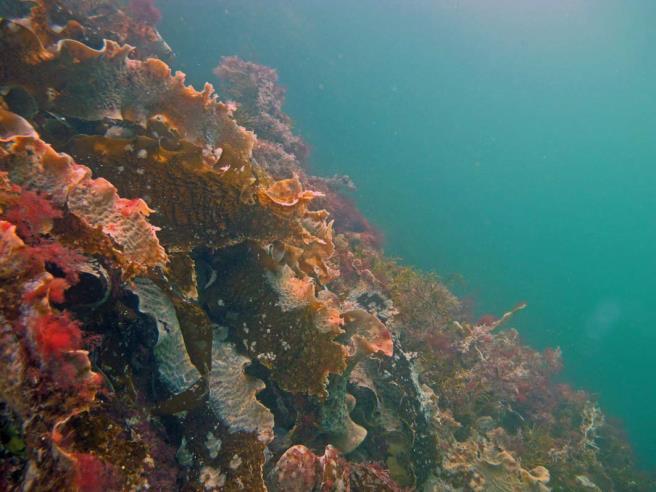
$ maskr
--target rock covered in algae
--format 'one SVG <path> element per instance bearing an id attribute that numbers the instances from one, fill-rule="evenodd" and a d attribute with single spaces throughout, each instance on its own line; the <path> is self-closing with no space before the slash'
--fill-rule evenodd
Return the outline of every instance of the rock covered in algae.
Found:
<path id="1" fill-rule="evenodd" d="M 0 464 L 0 487 L 42 490 L 400 490 L 401 486 L 417 490 L 574 490 L 592 485 L 602 490 L 653 490 L 653 482 L 636 472 L 625 442 L 586 394 L 553 382 L 552 375 L 561 366 L 558 349 L 539 353 L 521 344 L 517 331 L 496 329 L 507 317 L 471 322 L 461 304 L 435 276 L 422 274 L 384 257 L 375 231 L 335 186 L 353 188 L 347 179 L 311 177 L 306 169 L 307 149 L 282 110 L 284 92 L 271 69 L 235 59 L 224 60 L 218 74 L 229 102 L 220 100 L 209 85 L 197 92 L 160 59 L 170 53 L 154 27 L 159 16 L 151 0 L 36 0 L 31 10 L 12 0 L 0 3 L 0 218 L 0 369 L 10 377 L 0 379 L 0 434 L 14 436 L 14 446 L 0 446 L 11 465 Z M 154 324 L 159 341 L 150 343 Z"/>
<path id="2" fill-rule="evenodd" d="M 61 311 L 53 306 L 67 287 L 66 283 L 46 271 L 44 262 L 32 255 L 32 248 L 16 235 L 16 225 L 0 220 L 0 334 L 2 345 L 0 364 L 5 376 L 0 387 L 0 397 L 24 423 L 23 431 L 27 448 L 27 467 L 23 484 L 28 488 L 60 487 L 65 490 L 74 484 L 79 470 L 79 461 L 60 445 L 57 429 L 73 415 L 87 408 L 93 402 L 100 385 L 100 375 L 92 371 L 88 353 L 81 349 L 81 335 L 79 326 L 66 311 Z"/>
<path id="3" fill-rule="evenodd" d="M 17 115 L 0 110 L 0 122 L 8 133 L 12 127 L 17 129 L 19 133 L 0 139 L 0 171 L 6 172 L 12 182 L 27 190 L 47 196 L 54 206 L 65 209 L 88 228 L 101 230 L 115 245 L 127 271 L 136 272 L 163 264 L 167 261 L 166 253 L 158 241 L 155 228 L 148 223 L 147 217 L 152 212 L 142 199 L 129 200 L 120 197 L 112 184 L 103 179 L 92 179 L 90 169 L 75 162 L 70 156 L 56 152 L 52 147 L 40 139 L 28 123 Z"/>
<path id="4" fill-rule="evenodd" d="M 242 157 L 250 154 L 254 140 L 251 134 L 242 130 L 230 116 L 230 108 L 217 100 L 212 87 L 208 84 L 201 93 L 185 85 L 182 72 L 172 75 L 170 68 L 159 59 L 151 58 L 144 61 L 128 58 L 133 48 L 107 39 L 102 49 L 96 50 L 76 40 L 66 39 L 49 46 L 36 33 L 20 24 L 4 19 L 0 24 L 0 52 L 6 58 L 0 58 L 5 66 L 11 66 L 13 70 L 0 72 L 0 84 L 4 86 L 20 86 L 36 100 L 40 110 L 54 112 L 64 116 L 90 120 L 115 119 L 145 125 L 150 117 L 160 117 L 182 137 L 195 144 L 212 149 L 220 146 L 226 154 Z"/>
<path id="5" fill-rule="evenodd" d="M 290 117 L 281 109 L 284 103 L 285 91 L 278 82 L 277 72 L 272 68 L 245 61 L 236 56 L 222 57 L 219 64 L 214 70 L 214 74 L 219 78 L 221 92 L 228 98 L 238 103 L 235 118 L 248 128 L 254 130 L 260 140 L 264 142 L 273 142 L 281 146 L 282 152 L 291 154 L 297 162 L 305 160 L 308 152 L 307 147 L 300 137 L 293 134 L 291 129 L 292 123 Z"/>
<path id="6" fill-rule="evenodd" d="M 546 491 L 551 490 L 547 485 L 550 480 L 550 472 L 543 466 L 537 466 L 530 470 L 526 470 L 509 451 L 505 450 L 495 438 L 495 434 L 504 433 L 501 429 L 488 433 L 490 438 L 475 436 L 464 443 L 457 443 L 445 459 L 442 466 L 448 474 L 463 474 L 468 486 L 472 491 L 502 491 L 509 490 Z"/>
<path id="7" fill-rule="evenodd" d="M 302 445 L 297 445 L 288 449 L 280 458 L 271 472 L 269 481 L 272 491 L 291 491 L 298 492 L 316 490 L 346 491 L 350 490 L 392 492 L 401 490 L 380 466 L 370 463 L 350 463 L 334 448 L 330 446 L 326 447 L 323 455 L 317 456 L 309 449 Z"/>
<path id="8" fill-rule="evenodd" d="M 275 381 L 285 390 L 316 395 L 325 397 L 328 374 L 342 372 L 346 366 L 346 348 L 334 340 L 341 333 L 339 312 L 331 302 L 317 298 L 314 292 L 314 285 L 310 279 L 297 277 L 287 265 L 277 268 L 266 251 L 254 243 L 229 249 L 216 256 L 210 267 L 216 272 L 217 280 L 201 292 L 201 300 L 213 317 L 230 328 L 231 332 L 241 341 L 241 347 L 246 354 L 269 369 Z M 268 262 L 273 270 L 267 267 Z"/>
<path id="9" fill-rule="evenodd" d="M 39 0 L 34 2 L 36 9 L 30 19 L 30 26 L 52 42 L 63 39 L 75 39 L 91 46 L 101 46 L 104 39 L 111 39 L 134 46 L 140 59 L 150 57 L 166 59 L 172 55 L 171 49 L 163 39 L 155 27 L 160 15 L 152 0 L 133 0 L 119 4 L 111 0 L 92 1 L 84 0 Z"/>
<path id="10" fill-rule="evenodd" d="M 89 169 L 76 163 L 68 156 L 56 152 L 39 138 L 35 131 L 22 118 L 4 111 L 0 115 L 3 130 L 0 155 L 0 218 L 15 221 L 0 220 L 0 318 L 2 322 L 3 369 L 7 370 L 12 384 L 1 388 L 2 399 L 22 421 L 27 458 L 23 484 L 27 490 L 57 490 L 84 489 L 90 482 L 112 488 L 139 486 L 144 483 L 143 471 L 149 467 L 148 455 L 133 455 L 129 466 L 120 465 L 117 453 L 101 457 L 97 454 L 85 452 L 71 428 L 71 423 L 97 404 L 96 394 L 103 387 L 101 375 L 93 369 L 89 354 L 83 347 L 85 334 L 84 325 L 69 308 L 83 307 L 73 305 L 69 292 L 93 272 L 109 275 L 104 266 L 119 278 L 127 278 L 154 265 L 162 265 L 166 257 L 139 201 L 121 199 L 109 183 L 91 179 Z M 109 293 L 101 294 L 101 301 L 84 307 L 89 310 L 109 300 Z M 139 448 L 138 438 L 132 438 L 125 449 Z M 92 256 L 101 258 L 104 267 L 99 265 Z M 87 474 L 95 468 L 97 476 Z"/>
<path id="11" fill-rule="evenodd" d="M 156 139 L 145 137 L 130 139 L 95 136 L 73 138 L 69 148 L 73 155 L 90 163 L 94 171 L 117 185 L 121 193 L 133 197 L 148 197 L 148 203 L 159 211 L 153 220 L 162 228 L 160 235 L 164 244 L 170 248 L 185 251 L 200 246 L 222 247 L 251 239 L 263 241 L 288 240 L 308 249 L 307 258 L 316 252 L 308 250 L 315 241 L 329 242 L 328 232 L 319 231 L 314 237 L 303 222 L 309 200 L 313 197 L 294 185 L 293 190 L 289 186 L 285 186 L 286 195 L 275 183 L 258 193 L 261 186 L 250 164 L 235 160 L 221 169 L 207 162 L 200 148 L 186 145 L 176 150 L 170 150 L 160 147 Z M 222 156 L 220 164 L 231 161 Z"/>

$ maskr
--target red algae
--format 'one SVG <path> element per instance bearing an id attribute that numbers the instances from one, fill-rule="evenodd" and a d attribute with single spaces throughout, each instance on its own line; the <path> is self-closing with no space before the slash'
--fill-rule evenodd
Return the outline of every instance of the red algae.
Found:
<path id="1" fill-rule="evenodd" d="M 68 282 L 72 285 L 77 283 L 79 279 L 79 272 L 83 266 L 87 263 L 87 259 L 78 251 L 66 247 L 59 243 L 50 241 L 41 241 L 30 248 L 30 253 L 32 260 L 39 264 L 48 264 L 55 265 L 65 277 Z"/>
<path id="2" fill-rule="evenodd" d="M 32 328 L 38 349 L 42 353 L 45 358 L 56 357 L 60 357 L 65 352 L 78 349 L 81 345 L 81 332 L 78 324 L 74 322 L 65 314 L 59 315 L 47 314 L 36 319 Z"/>
<path id="3" fill-rule="evenodd" d="M 51 228 L 53 219 L 62 218 L 62 213 L 58 210 L 48 201 L 35 192 L 27 191 L 23 191 L 12 204 L 6 212 L 6 218 L 17 225 L 17 231 L 20 236 L 27 240 L 48 232 Z"/>
<path id="4" fill-rule="evenodd" d="M 112 478 L 112 471 L 110 466 L 94 455 L 89 453 L 77 453 L 73 455 L 77 463 L 77 471 L 75 479 L 75 484 L 80 492 L 103 492 L 115 488 L 118 484 Z"/>

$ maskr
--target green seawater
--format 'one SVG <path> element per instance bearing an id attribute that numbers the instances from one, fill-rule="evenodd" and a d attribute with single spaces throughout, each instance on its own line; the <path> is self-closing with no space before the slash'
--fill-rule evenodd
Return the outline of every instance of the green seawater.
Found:
<path id="1" fill-rule="evenodd" d="M 608 415 L 622 419 L 643 465 L 656 466 L 656 254 L 656 29 L 656 3 L 652 0 L 201 0 L 157 0 L 164 14 L 160 29 L 176 53 L 175 63 L 197 87 L 214 78 L 211 71 L 222 55 L 234 55 L 276 68 L 287 91 L 286 111 L 294 118 L 296 130 L 312 145 L 312 171 L 318 175 L 348 174 L 356 181 L 358 206 L 384 232 L 386 252 L 410 264 L 456 279 L 450 285 L 457 293 L 474 301 L 475 312 L 500 314 L 522 300 L 530 306 L 512 320 L 526 342 L 538 348 L 560 345 L 565 357 L 564 379 L 596 394 Z"/>

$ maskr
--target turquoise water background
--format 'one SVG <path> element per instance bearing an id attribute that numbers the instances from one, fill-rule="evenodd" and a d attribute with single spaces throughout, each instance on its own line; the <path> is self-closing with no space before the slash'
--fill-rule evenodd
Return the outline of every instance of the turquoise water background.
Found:
<path id="1" fill-rule="evenodd" d="M 643 464 L 656 466 L 656 301 L 656 61 L 656 2 L 649 0 L 288 0 L 157 0 L 164 13 L 160 28 L 177 55 L 175 63 L 198 88 L 206 80 L 214 81 L 211 71 L 222 55 L 235 55 L 276 68 L 288 91 L 286 110 L 294 118 L 297 131 L 311 144 L 313 172 L 320 175 L 349 174 L 359 187 L 356 198 L 361 209 L 385 233 L 387 253 L 450 279 L 455 273 L 464 280 L 450 284 L 456 292 L 475 301 L 475 312 L 500 314 L 522 300 L 530 306 L 512 321 L 526 342 L 538 348 L 561 345 L 565 361 L 564 378 L 598 396 L 608 416 L 622 418 Z"/>

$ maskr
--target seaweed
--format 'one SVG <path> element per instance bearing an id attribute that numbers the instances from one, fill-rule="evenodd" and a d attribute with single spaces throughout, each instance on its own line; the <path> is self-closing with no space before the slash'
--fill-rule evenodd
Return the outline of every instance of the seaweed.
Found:
<path id="1" fill-rule="evenodd" d="M 155 28 L 160 14 L 152 1 L 53 1 L 1 2 L 0 51 L 0 371 L 0 488 L 35 490 L 389 490 L 653 490 L 655 481 L 637 469 L 620 425 L 606 418 L 592 396 L 557 382 L 562 363 L 559 348 L 533 351 L 508 324 L 520 305 L 501 317 L 487 316 L 475 322 L 438 276 L 418 271 L 384 255 L 379 234 L 347 196 L 355 187 L 348 177 L 323 178 L 310 175 L 308 146 L 293 132 L 275 70 L 229 56 L 215 70 L 227 100 L 221 100 L 210 84 L 197 92 L 165 63 L 172 53 Z"/>

